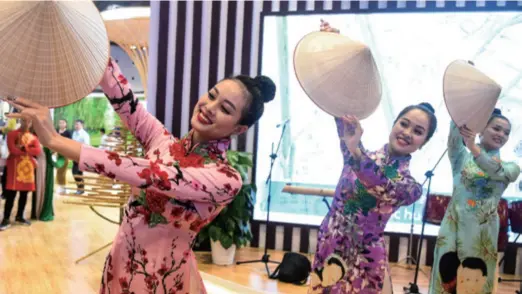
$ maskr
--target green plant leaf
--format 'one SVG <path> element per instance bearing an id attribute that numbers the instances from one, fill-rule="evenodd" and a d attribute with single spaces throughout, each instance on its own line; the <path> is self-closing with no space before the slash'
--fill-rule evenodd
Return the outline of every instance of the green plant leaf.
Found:
<path id="1" fill-rule="evenodd" d="M 238 156 L 238 164 L 247 167 L 253 167 L 253 162 L 251 159 L 249 154 L 243 153 L 239 153 Z"/>
<path id="2" fill-rule="evenodd" d="M 219 240 L 222 246 L 226 249 L 228 249 L 232 246 L 233 242 L 233 238 L 225 234 L 223 234 Z"/>
<path id="3" fill-rule="evenodd" d="M 149 227 L 154 227 L 159 224 L 166 224 L 168 223 L 165 217 L 162 215 L 158 213 L 151 213 L 149 223 Z"/>

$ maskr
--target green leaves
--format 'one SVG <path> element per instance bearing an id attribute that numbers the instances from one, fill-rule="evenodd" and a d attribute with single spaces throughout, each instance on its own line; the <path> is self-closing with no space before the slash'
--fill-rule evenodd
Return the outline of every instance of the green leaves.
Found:
<path id="1" fill-rule="evenodd" d="M 243 186 L 232 202 L 226 206 L 214 220 L 200 231 L 198 235 L 198 244 L 209 238 L 214 241 L 219 241 L 224 248 L 227 249 L 234 244 L 239 248 L 246 245 L 253 237 L 251 233 L 249 223 L 251 219 L 255 200 L 256 186 L 252 183 L 248 183 L 248 174 L 249 168 L 252 168 L 253 164 L 250 153 L 235 151 L 227 151 L 227 159 L 230 165 L 240 173 L 243 181 Z"/>
<path id="2" fill-rule="evenodd" d="M 149 227 L 152 228 L 159 224 L 168 224 L 168 222 L 164 216 L 158 213 L 153 212 L 152 214 L 151 212 L 149 223 Z"/>

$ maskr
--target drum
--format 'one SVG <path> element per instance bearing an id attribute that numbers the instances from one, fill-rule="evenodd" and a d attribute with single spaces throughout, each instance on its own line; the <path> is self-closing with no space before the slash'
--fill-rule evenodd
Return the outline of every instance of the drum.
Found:
<path id="1" fill-rule="evenodd" d="M 507 200 L 502 198 L 499 203 L 498 208 L 499 221 L 500 227 L 497 245 L 498 247 L 498 252 L 504 252 L 507 246 L 509 237 L 508 233 L 509 227 L 509 211 L 508 204 Z"/>
<path id="2" fill-rule="evenodd" d="M 509 225 L 509 209 L 507 200 L 503 198 L 501 198 L 499 203 L 498 208 L 499 221 L 501 230 L 504 229 L 508 229 Z"/>
<path id="3" fill-rule="evenodd" d="M 443 219 L 446 210 L 448 206 L 452 196 L 438 195 L 429 195 L 427 199 L 427 203 L 425 221 L 430 224 L 436 225 L 440 225 Z"/>
<path id="4" fill-rule="evenodd" d="M 509 219 L 511 227 L 511 231 L 518 234 L 522 234 L 522 201 L 514 201 L 510 203 L 509 214 Z"/>

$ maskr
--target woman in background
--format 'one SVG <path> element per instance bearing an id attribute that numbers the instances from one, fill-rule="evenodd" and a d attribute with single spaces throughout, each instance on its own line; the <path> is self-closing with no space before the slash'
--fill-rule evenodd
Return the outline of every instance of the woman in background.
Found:
<path id="1" fill-rule="evenodd" d="M 45 172 L 45 189 L 43 197 L 43 204 L 41 212 L 38 218 L 42 221 L 50 221 L 54 220 L 54 205 L 53 201 L 54 197 L 54 170 L 55 168 L 59 169 L 63 167 L 65 163 L 65 158 L 59 154 L 55 160 L 52 152 L 49 148 L 45 147 L 43 148 L 46 159 Z"/>
<path id="2" fill-rule="evenodd" d="M 40 143 L 37 137 L 32 134 L 29 130 L 32 122 L 22 119 L 21 124 L 19 129 L 11 131 L 7 135 L 7 141 L 9 153 L 7 160 L 7 172 L 4 195 L 6 199 L 4 210 L 4 215 L 3 220 L 0 224 L 0 231 L 7 229 L 10 225 L 10 218 L 17 192 L 19 192 L 19 196 L 18 209 L 15 221 L 26 226 L 32 224 L 24 218 L 24 212 L 27 201 L 28 192 L 35 190 L 35 174 L 36 162 L 34 158 L 41 153 Z"/>
<path id="3" fill-rule="evenodd" d="M 497 252 L 499 229 L 499 219 L 497 210 L 501 196 L 510 183 L 515 182 L 521 172 L 518 164 L 501 161 L 499 152 L 508 140 L 511 130 L 511 122 L 501 113 L 500 109 L 495 109 L 484 130 L 480 135 L 480 145 L 475 144 L 476 135 L 465 126 L 458 128 L 452 121 L 448 141 L 448 152 L 453 174 L 453 194 L 440 227 L 435 250 L 434 262 L 431 276 L 429 293 L 463 293 L 486 294 L 495 293 L 494 288 L 496 284 Z"/>
<path id="4" fill-rule="evenodd" d="M 357 118 L 350 116 L 335 118 L 344 162 L 344 167 L 336 189 L 331 208 L 320 226 L 317 248 L 312 268 L 310 293 L 391 293 L 391 282 L 388 276 L 389 272 L 384 240 L 384 229 L 391 215 L 401 206 L 407 206 L 418 200 L 422 193 L 421 185 L 410 175 L 409 169 L 410 155 L 428 142 L 436 130 L 437 122 L 432 106 L 427 102 L 407 107 L 401 111 L 395 120 L 387 144 L 379 150 L 371 152 L 363 148 L 361 141 L 363 131 Z M 326 23 L 322 23 L 321 31 L 338 32 Z M 389 289 L 384 289 L 387 279 Z"/>
<path id="5" fill-rule="evenodd" d="M 46 168 L 47 163 L 46 156 L 44 152 L 40 152 L 35 158 L 36 163 L 35 174 L 35 189 L 32 194 L 32 199 L 31 220 L 38 220 L 40 216 L 43 206 L 45 190 L 46 182 Z M 31 129 L 31 133 L 35 134 Z"/>
<path id="6" fill-rule="evenodd" d="M 100 293 L 207 293 L 198 271 L 192 248 L 199 231 L 217 216 L 226 205 L 232 201 L 242 187 L 241 175 L 228 164 L 226 154 L 230 141 L 230 136 L 246 132 L 264 113 L 264 103 L 271 101 L 275 95 L 276 88 L 271 79 L 261 76 L 254 78 L 239 76 L 223 79 L 200 98 L 194 109 L 191 121 L 192 130 L 181 139 L 173 137 L 158 120 L 148 113 L 132 92 L 128 82 L 115 62 L 110 60 L 100 85 L 123 122 L 143 146 L 146 156 L 142 158 L 121 156 L 113 152 L 92 147 L 60 136 L 53 128 L 48 108 L 21 98 L 9 102 L 21 112 L 8 115 L 12 117 L 21 117 L 32 120 L 36 131 L 43 145 L 77 162 L 82 171 L 97 173 L 127 183 L 136 188 L 130 198 L 118 233 L 105 263 L 100 289 Z"/>

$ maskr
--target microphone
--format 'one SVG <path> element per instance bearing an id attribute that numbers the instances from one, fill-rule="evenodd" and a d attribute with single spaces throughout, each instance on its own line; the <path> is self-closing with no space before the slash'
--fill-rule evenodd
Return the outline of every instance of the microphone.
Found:
<path id="1" fill-rule="evenodd" d="M 290 120 L 291 119 L 286 119 L 285 121 L 281 123 L 276 125 L 276 128 L 278 128 L 287 124 Z"/>

